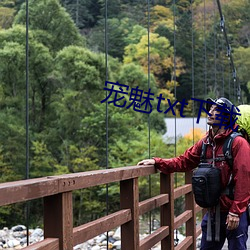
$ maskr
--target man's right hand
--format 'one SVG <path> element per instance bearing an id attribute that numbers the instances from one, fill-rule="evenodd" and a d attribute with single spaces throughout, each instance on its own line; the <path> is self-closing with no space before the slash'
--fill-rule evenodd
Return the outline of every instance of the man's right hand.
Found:
<path id="1" fill-rule="evenodd" d="M 155 160 L 153 159 L 146 159 L 144 160 L 143 160 L 137 163 L 137 165 L 155 165 Z"/>

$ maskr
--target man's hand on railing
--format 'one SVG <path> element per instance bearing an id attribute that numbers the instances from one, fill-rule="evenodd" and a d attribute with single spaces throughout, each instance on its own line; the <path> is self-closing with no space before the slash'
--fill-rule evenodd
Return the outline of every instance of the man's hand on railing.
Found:
<path id="1" fill-rule="evenodd" d="M 155 160 L 153 159 L 146 159 L 144 160 L 143 160 L 137 163 L 137 165 L 155 165 Z"/>

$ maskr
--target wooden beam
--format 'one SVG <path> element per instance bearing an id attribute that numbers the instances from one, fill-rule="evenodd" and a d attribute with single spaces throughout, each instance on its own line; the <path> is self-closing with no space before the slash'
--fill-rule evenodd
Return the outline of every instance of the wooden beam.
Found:
<path id="1" fill-rule="evenodd" d="M 53 238 L 46 238 L 48 239 L 44 239 L 43 241 L 32 244 L 24 248 L 21 249 L 26 250 L 59 250 L 59 239 Z"/>
<path id="2" fill-rule="evenodd" d="M 0 183 L 0 206 L 41 198 L 59 193 L 71 191 L 110 183 L 139 177 L 140 176 L 147 176 L 156 173 L 155 166 L 134 166 L 103 170 L 99 170 L 54 176 L 50 176 L 41 178 L 37 178 L 4 183 Z"/>
<path id="3" fill-rule="evenodd" d="M 140 250 L 146 250 L 150 249 L 156 244 L 160 241 L 165 238 L 169 235 L 169 227 L 165 226 L 163 227 L 161 227 L 151 234 L 149 235 L 145 238 L 140 241 Z"/>
<path id="4" fill-rule="evenodd" d="M 121 209 L 129 209 L 131 210 L 131 214 L 132 220 L 126 223 L 121 226 L 121 249 L 138 250 L 139 250 L 139 198 L 138 177 L 133 179 L 121 181 L 120 186 L 120 203 Z"/>
<path id="5" fill-rule="evenodd" d="M 187 184 L 185 185 L 184 185 L 174 189 L 174 199 L 176 199 L 183 195 L 187 194 L 188 193 L 192 192 L 192 186 L 191 184 Z"/>
<path id="6" fill-rule="evenodd" d="M 73 220 L 72 197 L 72 192 L 65 192 L 67 193 L 58 194 L 53 196 L 45 197 L 44 200 L 44 238 L 59 238 L 60 250 L 73 250 Z"/>
<path id="7" fill-rule="evenodd" d="M 155 167 L 151 165 L 147 165 L 145 166 L 134 166 L 117 168 L 104 170 L 100 170 L 84 172 L 64 175 L 58 176 L 59 180 L 59 186 L 60 192 L 62 192 L 79 189 L 91 187 L 114 182 L 118 182 L 124 180 L 135 178 L 142 176 L 146 176 L 157 173 Z"/>
<path id="8" fill-rule="evenodd" d="M 178 228 L 186 222 L 191 218 L 192 218 L 192 211 L 190 210 L 188 210 L 184 212 L 174 219 L 174 229 L 177 229 Z"/>
<path id="9" fill-rule="evenodd" d="M 163 194 L 168 194 L 169 196 L 169 201 L 168 203 L 161 206 L 160 213 L 161 223 L 161 227 L 168 226 L 169 228 L 169 232 L 168 236 L 164 238 L 161 242 L 161 250 L 173 250 L 174 248 L 174 183 L 173 174 L 166 175 L 162 173 L 160 175 L 160 193 Z"/>
<path id="10" fill-rule="evenodd" d="M 191 217 L 186 223 L 186 237 L 191 236 L 192 236 L 194 240 L 193 241 L 191 245 L 186 249 L 191 250 L 196 250 L 196 211 L 196 204 L 194 199 L 193 192 L 191 192 L 185 195 L 185 210 L 190 210 L 192 213 Z M 192 177 L 192 173 L 191 171 L 185 173 L 185 183 L 187 184 L 191 184 Z"/>
<path id="11" fill-rule="evenodd" d="M 85 224 L 77 227 L 73 229 L 73 238 L 74 246 L 81 243 L 93 238 L 94 237 L 117 227 L 127 222 L 131 221 L 131 213 L 130 209 L 124 209 L 119 211 L 103 217 L 94 221 Z"/>
<path id="12" fill-rule="evenodd" d="M 42 178 L 37 178 L 26 180 L 17 181 L 5 183 L 1 183 L 0 186 L 0 206 L 16 203 L 44 197 L 44 196 L 53 195 L 57 193 L 58 193 L 58 179 L 53 177 L 46 177 Z"/>
<path id="13" fill-rule="evenodd" d="M 152 210 L 165 204 L 169 202 L 169 198 L 168 194 L 160 194 L 160 195 L 153 197 L 139 203 L 139 215 L 142 215 Z"/>
<path id="14" fill-rule="evenodd" d="M 189 249 L 189 248 L 193 243 L 193 237 L 191 236 L 189 236 L 187 237 L 175 247 L 175 250 Z"/>
<path id="15" fill-rule="evenodd" d="M 196 230 L 196 236 L 198 237 L 200 234 L 201 236 L 202 230 L 201 226 L 198 226 Z"/>

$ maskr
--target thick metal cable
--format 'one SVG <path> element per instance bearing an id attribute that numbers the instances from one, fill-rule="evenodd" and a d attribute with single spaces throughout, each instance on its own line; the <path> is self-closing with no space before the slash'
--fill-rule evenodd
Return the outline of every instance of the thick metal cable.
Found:
<path id="1" fill-rule="evenodd" d="M 204 0 L 204 78 L 205 98 L 207 98 L 207 52 L 206 35 L 206 0 Z"/>
<path id="2" fill-rule="evenodd" d="M 232 53 L 231 48 L 231 46 L 228 39 L 227 33 L 224 16 L 223 15 L 221 6 L 220 1 L 221 0 L 217 0 L 217 4 L 220 16 L 221 21 L 220 19 L 221 28 L 222 32 L 223 32 L 227 47 L 227 55 L 230 61 L 230 65 L 232 70 L 232 76 L 234 83 L 234 90 L 232 91 L 236 92 L 234 91 L 236 90 L 237 94 L 238 101 L 239 105 L 242 101 L 241 92 L 241 88 L 240 83 L 241 82 L 237 81 L 237 72 L 235 67 Z M 235 89 L 237 83 L 237 90 Z"/>
<path id="3" fill-rule="evenodd" d="M 173 0 L 173 21 L 174 25 L 173 40 L 174 47 L 173 62 L 174 66 L 173 71 L 174 90 L 174 95 L 176 100 L 177 91 L 176 80 L 176 4 L 175 0 Z M 177 135 L 176 116 L 175 117 L 175 157 L 177 153 L 177 141 L 176 139 Z M 175 109 L 176 111 L 176 107 L 175 105 Z"/>
<path id="4" fill-rule="evenodd" d="M 216 5 L 215 0 L 213 1 L 214 9 L 214 88 L 216 95 L 217 98 L 217 61 L 216 63 L 217 57 L 217 38 L 216 25 L 216 21 L 215 6 Z"/>
<path id="5" fill-rule="evenodd" d="M 174 30 L 173 34 L 174 38 L 173 37 L 174 51 L 173 59 L 174 67 L 173 77 L 174 85 L 174 90 L 175 100 L 177 95 L 176 77 L 176 2 L 177 1 L 173 0 L 173 18 Z M 177 126 L 176 124 L 177 120 L 176 115 L 174 120 L 175 122 L 175 158 L 177 154 Z M 177 228 L 176 230 L 176 243 L 177 245 L 179 241 L 178 237 Z M 175 187 L 177 187 L 177 173 L 175 173 Z M 176 105 L 175 107 L 175 114 L 176 112 Z"/>
<path id="6" fill-rule="evenodd" d="M 25 179 L 29 179 L 29 0 L 26 0 L 26 45 L 25 49 L 26 59 L 26 122 L 25 120 L 26 126 L 26 170 Z M 30 203 L 28 202 L 26 202 L 25 210 L 26 218 L 26 228 L 27 232 L 26 233 L 27 245 L 29 245 L 29 217 Z"/>
<path id="7" fill-rule="evenodd" d="M 206 26 L 207 22 L 206 9 L 206 0 L 204 0 L 204 7 L 203 5 L 204 13 L 204 21 L 203 19 L 204 23 L 203 25 L 204 29 L 204 85 L 205 91 L 204 89 L 205 97 L 205 98 L 209 97 L 207 95 L 207 43 L 206 36 L 207 30 Z M 205 131 L 207 131 L 207 125 L 205 125 Z"/>
<path id="8" fill-rule="evenodd" d="M 108 25 L 107 21 L 108 17 L 108 0 L 105 0 L 105 46 L 105 79 L 107 82 L 109 77 L 108 72 Z M 107 170 L 109 166 L 108 157 L 108 145 L 109 147 L 108 138 L 109 134 L 108 133 L 108 102 L 106 102 L 106 168 Z M 109 209 L 109 187 L 107 183 L 106 185 L 106 215 L 108 215 Z M 108 231 L 107 234 L 107 250 L 108 248 L 108 242 L 109 244 L 108 237 Z M 108 96 L 108 91 L 106 91 L 106 99 Z"/>
<path id="9" fill-rule="evenodd" d="M 76 25 L 79 29 L 79 0 L 76 0 Z"/>
<path id="10" fill-rule="evenodd" d="M 150 89 L 150 0 L 148 0 L 147 3 L 147 11 L 148 13 L 147 18 L 147 22 L 148 40 L 148 89 Z M 150 114 L 148 114 L 148 158 L 152 157 L 151 156 L 151 152 L 150 143 L 151 145 L 150 136 Z M 152 219 L 152 213 L 150 210 L 149 215 L 149 232 L 151 235 Z M 151 175 L 148 176 L 149 188 L 149 197 L 151 197 Z"/>
<path id="11" fill-rule="evenodd" d="M 191 23 L 192 29 L 190 30 L 192 30 L 191 34 L 192 44 L 192 70 L 191 74 L 192 84 L 192 98 L 196 97 L 195 96 L 194 81 L 194 31 L 193 22 L 194 18 L 193 7 L 193 0 L 191 0 Z M 195 119 L 194 115 L 195 111 L 194 100 L 193 103 L 192 107 L 193 119 L 193 145 L 195 141 L 195 133 L 194 129 Z"/>

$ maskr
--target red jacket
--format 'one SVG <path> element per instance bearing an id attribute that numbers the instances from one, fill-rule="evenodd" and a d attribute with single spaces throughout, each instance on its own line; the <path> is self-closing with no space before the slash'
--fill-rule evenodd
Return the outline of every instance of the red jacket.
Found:
<path id="1" fill-rule="evenodd" d="M 234 140 L 232 145 L 233 167 L 233 173 L 232 173 L 235 186 L 234 187 L 234 200 L 230 200 L 227 196 L 223 194 L 220 199 L 221 211 L 227 212 L 229 211 L 241 215 L 245 211 L 250 200 L 250 144 L 245 139 L 238 135 Z M 155 165 L 162 173 L 184 172 L 189 171 L 197 167 L 200 162 L 200 157 L 202 149 L 202 142 L 208 143 L 206 154 L 206 159 L 213 159 L 213 149 L 214 147 L 215 157 L 224 157 L 223 152 L 223 146 L 226 138 L 232 131 L 230 128 L 223 133 L 216 135 L 213 139 L 209 136 L 210 132 L 208 132 L 204 138 L 188 149 L 183 154 L 178 157 L 169 159 L 155 158 L 154 159 L 156 163 Z M 221 169 L 221 183 L 223 190 L 227 185 L 230 178 L 231 171 L 226 161 L 215 162 L 215 166 Z"/>

